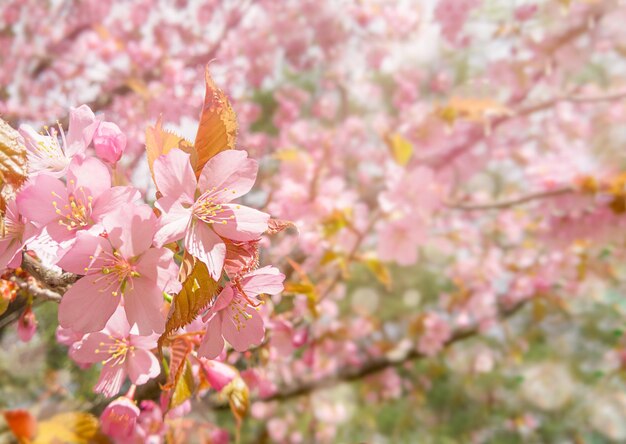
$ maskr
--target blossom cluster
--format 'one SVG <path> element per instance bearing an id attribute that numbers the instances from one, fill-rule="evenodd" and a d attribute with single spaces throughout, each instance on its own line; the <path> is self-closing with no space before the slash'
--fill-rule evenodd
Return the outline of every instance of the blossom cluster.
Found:
<path id="1" fill-rule="evenodd" d="M 236 247 L 243 245 L 256 248 L 262 236 L 268 229 L 269 215 L 233 201 L 251 191 L 259 166 L 245 151 L 232 149 L 220 152 L 208 160 L 197 179 L 191 166 L 189 154 L 175 148 L 154 160 L 154 177 L 158 197 L 153 208 L 139 190 L 116 175 L 118 161 L 122 162 L 127 138 L 116 124 L 95 115 L 87 105 L 70 110 L 69 128 L 66 133 L 61 126 L 38 133 L 28 124 L 18 129 L 27 150 L 28 176 L 26 183 L 7 202 L 3 236 L 0 242 L 0 269 L 18 269 L 27 254 L 50 272 L 72 273 L 76 278 L 62 296 L 59 306 L 57 340 L 69 347 L 69 356 L 81 367 L 101 364 L 101 374 L 94 391 L 108 397 L 115 397 L 130 380 L 131 392 L 162 373 L 157 353 L 157 341 L 162 334 L 167 340 L 166 324 L 170 304 L 183 287 L 179 274 L 183 254 L 204 265 L 218 289 L 209 299 L 210 303 L 194 322 L 190 337 L 198 346 L 193 358 L 210 369 L 214 368 L 207 359 L 224 358 L 225 340 L 237 351 L 242 352 L 262 342 L 265 334 L 265 322 L 260 311 L 264 294 L 275 295 L 283 290 L 284 275 L 271 265 L 256 269 L 256 264 L 238 260 Z M 108 414 L 104 420 L 117 438 L 128 437 L 142 429 L 126 424 L 111 425 L 114 415 Z M 33 313 L 28 307 L 20 323 L 21 338 L 29 340 L 35 330 L 23 326 L 36 324 Z M 137 409 L 128 393 L 125 402 L 132 411 Z M 200 291 L 210 292 L 206 282 L 200 282 Z M 231 370 L 229 380 L 234 379 L 236 371 Z M 187 334 L 183 325 L 178 333 Z M 167 400 L 172 392 L 162 394 Z"/>

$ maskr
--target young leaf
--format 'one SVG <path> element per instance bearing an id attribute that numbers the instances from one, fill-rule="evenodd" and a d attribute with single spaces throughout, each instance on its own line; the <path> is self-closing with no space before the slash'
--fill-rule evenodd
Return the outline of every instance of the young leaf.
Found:
<path id="1" fill-rule="evenodd" d="M 198 161 L 194 168 L 197 177 L 208 160 L 220 152 L 225 150 L 234 148 L 237 130 L 236 116 L 227 97 L 215 84 L 210 75 L 207 67 L 205 74 L 206 94 L 194 146 L 198 156 Z"/>
<path id="2" fill-rule="evenodd" d="M 173 392 L 169 402 L 169 408 L 172 409 L 179 406 L 193 395 L 194 389 L 194 380 L 193 375 L 189 361 L 185 360 L 181 374 L 181 375 L 177 380 L 173 389 Z"/>
<path id="3" fill-rule="evenodd" d="M 47 420 L 39 423 L 36 439 L 31 444 L 75 443 L 78 444 L 105 443 L 110 441 L 100 432 L 98 419 L 90 414 L 82 412 L 67 412 L 58 414 Z"/>
<path id="4" fill-rule="evenodd" d="M 154 179 L 153 165 L 155 160 L 160 156 L 166 154 L 174 148 L 178 148 L 185 152 L 190 154 L 190 160 L 193 167 L 197 162 L 197 155 L 191 142 L 167 130 L 163 129 L 162 124 L 162 119 L 160 116 L 154 126 L 148 126 L 146 130 L 146 149 L 148 162 L 151 173 Z"/>
<path id="5" fill-rule="evenodd" d="M 385 139 L 391 154 L 394 160 L 398 165 L 402 166 L 406 166 L 411 158 L 413 154 L 414 150 L 413 144 L 408 140 L 401 135 L 397 133 L 389 134 Z"/>
<path id="6" fill-rule="evenodd" d="M 183 286 L 180 292 L 174 296 L 167 319 L 165 331 L 159 339 L 159 349 L 161 349 L 165 340 L 170 333 L 188 324 L 205 308 L 206 308 L 218 292 L 219 286 L 217 282 L 212 279 L 205 264 L 186 255 L 186 259 L 180 269 L 184 274 Z M 185 269 L 192 269 L 188 274 Z"/>

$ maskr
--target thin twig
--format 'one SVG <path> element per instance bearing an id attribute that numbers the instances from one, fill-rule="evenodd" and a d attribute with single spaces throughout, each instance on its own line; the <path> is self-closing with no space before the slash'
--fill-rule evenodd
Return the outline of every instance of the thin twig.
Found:
<path id="1" fill-rule="evenodd" d="M 576 190 L 570 187 L 564 187 L 547 191 L 533 193 L 512 199 L 498 202 L 491 202 L 476 204 L 452 203 L 445 203 L 446 206 L 452 209 L 467 211 L 487 210 L 498 209 L 504 209 L 536 200 L 560 196 L 572 193 Z"/>

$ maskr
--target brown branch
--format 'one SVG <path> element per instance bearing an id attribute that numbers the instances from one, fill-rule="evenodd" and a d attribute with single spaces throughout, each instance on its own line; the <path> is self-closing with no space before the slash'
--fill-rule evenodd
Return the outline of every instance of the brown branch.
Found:
<path id="1" fill-rule="evenodd" d="M 58 293 L 63 294 L 68 286 L 74 283 L 78 279 L 77 275 L 70 273 L 61 273 L 47 268 L 38 261 L 25 252 L 23 255 L 22 268 L 39 281 L 44 286 L 49 289 L 55 290 Z"/>
<path id="2" fill-rule="evenodd" d="M 9 280 L 13 282 L 22 290 L 26 291 L 36 298 L 48 301 L 52 301 L 60 304 L 62 298 L 62 294 L 52 290 L 40 287 L 16 276 L 12 276 Z"/>
<path id="3" fill-rule="evenodd" d="M 564 187 L 547 191 L 532 193 L 527 195 L 504 201 L 496 202 L 490 202 L 478 204 L 452 203 L 445 203 L 446 206 L 452 209 L 467 211 L 499 209 L 504 209 L 536 200 L 560 196 L 572 193 L 576 190 L 570 187 Z"/>

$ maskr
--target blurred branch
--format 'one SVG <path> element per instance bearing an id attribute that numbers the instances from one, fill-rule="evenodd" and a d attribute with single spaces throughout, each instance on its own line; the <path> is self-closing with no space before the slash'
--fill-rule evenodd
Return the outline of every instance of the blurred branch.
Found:
<path id="1" fill-rule="evenodd" d="M 280 389 L 270 396 L 251 399 L 251 402 L 262 402 L 283 401 L 308 395 L 315 391 L 331 387 L 346 382 L 353 382 L 381 372 L 389 368 L 401 366 L 412 361 L 428 358 L 429 356 L 424 354 L 414 348 L 401 356 L 384 356 L 373 359 L 358 367 L 344 367 L 334 374 L 315 380 L 297 383 Z M 476 324 L 470 327 L 457 329 L 443 345 L 443 348 L 448 348 L 456 343 L 480 334 L 480 326 Z M 500 310 L 500 316 L 506 319 L 514 315 L 526 304 L 527 300 L 523 300 L 509 307 Z M 227 403 L 214 396 L 204 399 L 204 404 L 210 408 L 220 410 L 229 408 Z"/>
<path id="2" fill-rule="evenodd" d="M 479 204 L 449 203 L 445 203 L 446 206 L 452 209 L 468 211 L 499 209 L 504 209 L 536 200 L 560 196 L 572 193 L 576 190 L 570 187 L 564 187 L 547 191 L 532 193 L 527 195 L 504 201 L 496 202 L 491 202 Z"/>

